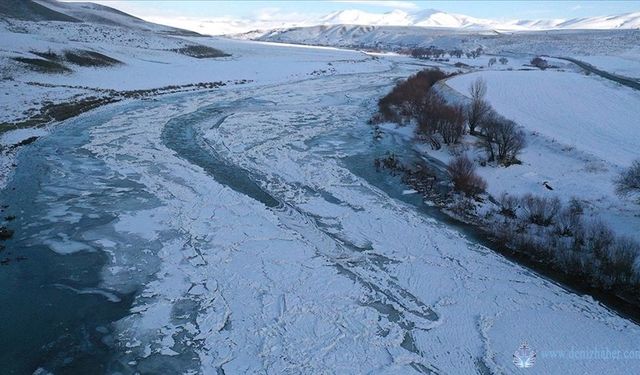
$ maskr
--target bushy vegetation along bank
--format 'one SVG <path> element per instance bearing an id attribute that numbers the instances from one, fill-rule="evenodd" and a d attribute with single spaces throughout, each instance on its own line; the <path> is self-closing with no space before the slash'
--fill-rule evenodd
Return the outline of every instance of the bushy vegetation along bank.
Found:
<path id="1" fill-rule="evenodd" d="M 403 181 L 432 201 L 451 216 L 476 226 L 496 242 L 546 269 L 551 269 L 579 282 L 609 294 L 621 295 L 640 306 L 640 244 L 633 240 L 616 234 L 613 229 L 598 219 L 584 216 L 581 202 L 577 198 L 563 204 L 558 198 L 528 194 L 521 196 L 505 194 L 496 199 L 485 194 L 487 183 L 475 172 L 478 164 L 491 168 L 496 165 L 508 166 L 519 162 L 518 155 L 526 144 L 525 135 L 514 122 L 501 116 L 485 101 L 486 85 L 483 81 L 474 81 L 469 90 L 470 101 L 463 103 L 447 103 L 433 87 L 440 80 L 450 76 L 437 70 L 427 70 L 419 73 L 400 83 L 378 103 L 379 111 L 373 118 L 373 123 L 386 121 L 415 126 L 417 139 L 422 140 L 435 149 L 460 143 L 464 136 L 467 143 L 474 138 L 473 144 L 484 152 L 485 160 L 473 160 L 461 153 L 450 161 L 445 175 L 440 175 L 426 164 L 406 165 L 392 154 L 375 161 L 377 168 L 391 170 L 402 175 Z M 622 194 L 634 194 L 640 190 L 640 161 L 622 175 L 617 182 L 618 192 Z M 451 189 L 436 189 L 447 184 Z"/>

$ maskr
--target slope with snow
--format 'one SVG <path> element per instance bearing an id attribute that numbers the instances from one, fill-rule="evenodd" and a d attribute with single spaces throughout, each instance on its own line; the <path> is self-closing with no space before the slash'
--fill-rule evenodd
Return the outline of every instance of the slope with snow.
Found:
<path id="1" fill-rule="evenodd" d="M 639 157 L 638 148 L 640 141 L 640 92 L 597 77 L 567 72 L 539 71 L 489 71 L 461 75 L 447 81 L 447 85 L 462 93 L 466 93 L 471 82 L 481 76 L 488 84 L 487 99 L 499 113 L 513 120 L 526 129 L 528 144 L 521 156 L 522 164 L 503 168 L 480 168 L 479 172 L 489 181 L 489 190 L 495 197 L 504 192 L 521 195 L 528 192 L 552 196 L 558 196 L 565 200 L 575 197 L 586 203 L 588 214 L 603 218 L 619 233 L 638 238 L 637 229 L 640 225 L 637 208 L 630 200 L 618 197 L 614 190 L 614 181 L 620 172 Z M 542 184 L 546 181 L 554 188 L 552 192 L 547 191 Z"/>
<path id="2" fill-rule="evenodd" d="M 121 27 L 138 30 L 152 31 L 180 35 L 194 35 L 195 33 L 189 31 L 151 23 L 112 8 L 98 4 L 87 2 L 62 2 L 55 0 L 27 0 L 77 20 L 82 21 L 87 23 Z"/>
<path id="3" fill-rule="evenodd" d="M 410 26 L 456 28 L 463 29 L 536 30 L 563 29 L 635 29 L 640 27 L 640 12 L 608 16 L 600 16 L 584 18 L 495 21 L 496 20 L 474 18 L 469 16 L 430 9 L 409 12 L 398 10 L 385 13 L 372 13 L 353 9 L 334 12 L 320 19 L 320 24 L 331 25 L 340 24 L 374 26 Z"/>
<path id="4" fill-rule="evenodd" d="M 569 56 L 602 55 L 609 56 L 624 55 L 631 59 L 640 57 L 640 33 L 634 30 L 556 30 L 544 32 L 529 31 L 525 32 L 505 32 L 447 28 L 426 28 L 422 27 L 335 25 L 331 26 L 302 27 L 287 29 L 280 29 L 258 34 L 252 34 L 251 38 L 263 41 L 356 48 L 379 48 L 393 51 L 416 47 L 427 47 L 434 46 L 448 50 L 460 48 L 467 52 L 482 46 L 486 53 L 533 56 L 543 54 L 559 56 Z"/>

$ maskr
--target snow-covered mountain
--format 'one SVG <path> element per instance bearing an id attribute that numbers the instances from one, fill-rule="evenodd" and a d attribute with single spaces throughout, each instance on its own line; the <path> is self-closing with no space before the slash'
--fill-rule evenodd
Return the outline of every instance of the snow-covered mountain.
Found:
<path id="1" fill-rule="evenodd" d="M 370 13 L 358 10 L 346 10 L 334 12 L 322 18 L 320 22 L 324 25 L 346 24 L 353 25 L 382 26 L 409 26 L 432 27 L 463 28 L 492 28 L 498 25 L 498 22 L 489 20 L 479 19 L 463 15 L 448 13 L 437 10 L 429 9 L 415 12 L 407 12 L 400 10 L 396 10 L 382 14 Z"/>
<path id="2" fill-rule="evenodd" d="M 110 26 L 117 26 L 135 30 L 140 30 L 179 35 L 196 35 L 195 32 L 149 22 L 107 6 L 86 2 L 62 2 L 55 0 L 0 0 L 0 17 L 4 17 L 32 21 L 49 21 L 80 22 Z"/>
<path id="3" fill-rule="evenodd" d="M 608 16 L 571 19 L 563 22 L 558 26 L 559 28 L 572 29 L 636 29 L 640 28 L 640 12 L 635 12 L 614 16 Z"/>
<path id="4" fill-rule="evenodd" d="M 438 27 L 464 29 L 536 30 L 553 29 L 627 29 L 640 28 L 640 12 L 609 16 L 604 16 L 584 18 L 564 19 L 520 20 L 502 21 L 483 19 L 431 9 L 412 12 L 397 10 L 385 13 L 371 13 L 358 10 L 350 10 L 336 11 L 320 19 L 319 24 L 324 25 L 334 25 L 339 24 L 373 26 L 401 26 Z"/>

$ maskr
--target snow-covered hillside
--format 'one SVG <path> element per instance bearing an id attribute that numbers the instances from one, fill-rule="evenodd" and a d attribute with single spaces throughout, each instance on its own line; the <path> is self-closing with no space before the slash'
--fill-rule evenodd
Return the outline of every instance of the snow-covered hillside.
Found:
<path id="1" fill-rule="evenodd" d="M 460 48 L 466 51 L 482 47 L 487 52 L 497 54 L 544 54 L 560 56 L 581 55 L 601 55 L 610 56 L 623 55 L 631 59 L 640 55 L 640 33 L 634 30 L 560 30 L 544 32 L 502 32 L 459 29 L 383 26 L 334 25 L 336 26 L 327 26 L 303 27 L 273 30 L 268 32 L 247 35 L 252 39 L 276 42 L 343 47 L 378 49 L 397 51 L 408 48 L 434 46 L 448 50 Z"/>
<path id="2" fill-rule="evenodd" d="M 585 202 L 589 214 L 603 218 L 620 233 L 640 239 L 637 230 L 640 224 L 636 209 L 630 200 L 618 197 L 615 193 L 614 181 L 618 174 L 640 156 L 638 152 L 640 141 L 640 92 L 598 77 L 569 72 L 547 71 L 488 71 L 461 75 L 448 80 L 445 84 L 466 95 L 471 82 L 481 76 L 488 85 L 487 99 L 499 113 L 515 121 L 526 129 L 528 144 L 521 157 L 523 164 L 502 168 L 480 168 L 479 172 L 489 181 L 489 190 L 495 197 L 504 192 L 522 195 L 529 192 L 551 196 L 558 196 L 565 200 L 575 197 Z M 551 193 L 542 185 L 545 181 L 555 189 Z"/>
<path id="3" fill-rule="evenodd" d="M 503 20 L 485 19 L 433 9 L 407 10 L 398 9 L 386 12 L 370 12 L 357 9 L 349 9 L 334 11 L 327 14 L 299 13 L 295 14 L 279 14 L 277 9 L 269 9 L 272 11 L 250 17 L 240 18 L 230 16 L 204 17 L 189 16 L 179 17 L 172 17 L 157 15 L 150 15 L 145 18 L 154 22 L 190 30 L 209 35 L 237 35 L 261 33 L 276 29 L 284 29 L 299 27 L 345 25 L 370 26 L 392 26 L 434 28 L 453 28 L 461 30 L 489 31 L 493 30 L 506 31 L 517 31 L 585 29 L 636 29 L 640 27 L 640 12 L 585 18 L 559 19 L 523 19 Z"/>
<path id="4" fill-rule="evenodd" d="M 397 10 L 385 13 L 372 13 L 353 9 L 334 12 L 322 18 L 319 24 L 326 25 L 338 25 L 336 24 L 371 26 L 405 26 L 436 27 L 487 30 L 495 29 L 500 30 L 538 30 L 561 29 L 635 29 L 640 27 L 640 12 L 628 13 L 619 15 L 566 19 L 548 19 L 499 21 L 487 19 L 481 19 L 459 14 L 449 13 L 432 9 L 421 10 L 412 12 Z"/>
<path id="5" fill-rule="evenodd" d="M 386 13 L 370 13 L 358 10 L 346 10 L 334 12 L 320 19 L 320 24 L 327 25 L 352 25 L 375 26 L 408 26 L 431 27 L 461 28 L 482 29 L 488 29 L 498 27 L 499 23 L 488 20 L 479 19 L 457 14 L 453 14 L 431 9 L 414 12 L 408 12 L 400 10 L 396 10 Z"/>
<path id="6" fill-rule="evenodd" d="M 187 35 L 196 35 L 194 32 L 148 22 L 141 19 L 109 7 L 87 2 L 62 2 L 55 0 L 1 0 L 0 5 L 0 15 L 8 18 L 35 21 L 85 22 L 93 24 L 124 27 L 133 30 L 139 30 L 152 31 L 170 34 Z"/>

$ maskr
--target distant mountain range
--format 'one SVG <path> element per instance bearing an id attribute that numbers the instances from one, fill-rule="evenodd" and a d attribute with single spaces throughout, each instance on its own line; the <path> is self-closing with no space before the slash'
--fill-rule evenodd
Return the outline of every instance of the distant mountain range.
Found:
<path id="1" fill-rule="evenodd" d="M 431 9 L 415 11 L 394 10 L 386 13 L 371 13 L 359 10 L 345 10 L 333 12 L 322 17 L 312 16 L 303 19 L 291 20 L 278 19 L 268 20 L 235 19 L 228 17 L 200 18 L 188 18 L 182 17 L 157 19 L 152 17 L 150 20 L 167 26 L 151 23 L 109 7 L 91 3 L 61 2 L 54 0 L 0 0 L 0 16 L 36 21 L 88 22 L 92 23 L 123 26 L 129 28 L 150 30 L 168 33 L 186 33 L 185 29 L 213 35 L 226 34 L 240 34 L 252 31 L 252 35 L 258 36 L 275 29 L 283 29 L 297 27 L 347 25 L 370 26 L 407 26 L 427 28 L 441 28 L 474 31 L 522 31 L 580 29 L 640 29 L 640 11 L 618 15 L 568 19 L 499 21 L 495 20 L 478 18 Z"/>
<path id="2" fill-rule="evenodd" d="M 395 10 L 384 13 L 371 13 L 353 9 L 333 12 L 323 16 L 302 16 L 298 19 L 284 19 L 276 17 L 264 19 L 240 19 L 225 17 L 204 18 L 152 19 L 153 21 L 196 31 L 203 34 L 220 35 L 238 35 L 248 33 L 252 35 L 260 35 L 268 31 L 302 27 L 346 25 L 353 26 L 394 26 L 451 29 L 475 31 L 530 31 L 553 30 L 586 29 L 640 29 L 640 11 L 618 15 L 583 18 L 560 19 L 518 20 L 502 21 L 478 18 L 430 9 L 411 12 L 400 10 Z"/>
<path id="3" fill-rule="evenodd" d="M 640 28 L 640 12 L 629 13 L 620 15 L 570 19 L 532 20 L 497 21 L 493 20 L 476 18 L 464 15 L 443 12 L 438 10 L 429 9 L 412 12 L 397 10 L 385 13 L 370 13 L 357 10 L 346 10 L 334 12 L 322 18 L 318 24 L 331 25 L 341 24 L 371 26 L 405 26 L 453 28 L 460 29 L 487 30 L 535 30 L 558 29 L 631 29 Z"/>

